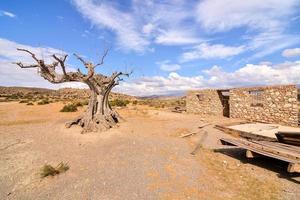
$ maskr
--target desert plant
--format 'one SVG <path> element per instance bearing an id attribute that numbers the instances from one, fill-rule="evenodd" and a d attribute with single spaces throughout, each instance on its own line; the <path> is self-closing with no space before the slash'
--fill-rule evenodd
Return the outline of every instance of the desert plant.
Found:
<path id="1" fill-rule="evenodd" d="M 43 178 L 49 176 L 54 176 L 67 171 L 68 169 L 69 171 L 69 167 L 67 163 L 64 163 L 63 162 L 59 163 L 56 167 L 54 167 L 48 164 L 45 164 L 42 168 L 41 173 L 41 177 Z"/>
<path id="2" fill-rule="evenodd" d="M 51 103 L 48 101 L 50 100 L 45 99 L 42 100 L 37 103 L 39 105 L 43 105 Z"/>
<path id="3" fill-rule="evenodd" d="M 126 100 L 116 99 L 111 101 L 110 100 L 110 105 L 112 106 L 125 107 L 128 103 L 129 105 L 129 100 Z"/>
<path id="4" fill-rule="evenodd" d="M 131 103 L 134 105 L 137 105 L 138 104 L 137 100 L 135 100 Z"/>
<path id="5" fill-rule="evenodd" d="M 83 103 L 81 102 L 74 102 L 76 103 L 72 103 L 77 107 L 82 107 L 83 105 Z"/>
<path id="6" fill-rule="evenodd" d="M 74 104 L 68 104 L 64 106 L 60 111 L 61 112 L 76 112 L 77 110 L 77 106 Z"/>
<path id="7" fill-rule="evenodd" d="M 85 101 L 82 101 L 83 106 L 84 105 L 88 105 L 89 101 L 87 100 L 83 100 Z"/>
<path id="8" fill-rule="evenodd" d="M 20 101 L 18 102 L 20 103 L 28 103 L 28 100 L 22 100 Z"/>
<path id="9" fill-rule="evenodd" d="M 35 105 L 31 102 L 29 102 L 25 105 Z"/>

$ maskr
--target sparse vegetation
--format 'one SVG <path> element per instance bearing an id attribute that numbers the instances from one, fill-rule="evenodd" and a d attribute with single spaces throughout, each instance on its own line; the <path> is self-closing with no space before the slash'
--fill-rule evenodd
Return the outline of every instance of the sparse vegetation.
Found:
<path id="1" fill-rule="evenodd" d="M 20 103 L 28 103 L 28 100 L 22 100 L 20 101 L 18 102 Z"/>
<path id="2" fill-rule="evenodd" d="M 47 99 L 44 99 L 42 100 L 37 103 L 38 105 L 42 105 L 49 104 L 51 102 Z"/>
<path id="3" fill-rule="evenodd" d="M 41 173 L 41 177 L 44 178 L 48 176 L 54 176 L 59 174 L 62 173 L 63 173 L 70 169 L 69 168 L 68 164 L 66 163 L 60 162 L 62 163 L 60 163 L 55 167 L 52 166 L 48 164 L 45 164 L 42 168 Z"/>
<path id="4" fill-rule="evenodd" d="M 76 112 L 78 110 L 76 105 L 74 104 L 68 104 L 64 106 L 60 111 L 61 112 Z"/>
<path id="5" fill-rule="evenodd" d="M 79 102 L 72 103 L 77 107 L 82 107 L 83 105 L 83 103 L 78 101 Z"/>
<path id="6" fill-rule="evenodd" d="M 127 106 L 128 103 L 129 105 L 130 101 L 129 100 L 115 99 L 111 101 L 110 100 L 110 105 L 113 106 L 123 107 Z"/>
<path id="7" fill-rule="evenodd" d="M 35 105 L 31 102 L 29 102 L 25 105 Z"/>

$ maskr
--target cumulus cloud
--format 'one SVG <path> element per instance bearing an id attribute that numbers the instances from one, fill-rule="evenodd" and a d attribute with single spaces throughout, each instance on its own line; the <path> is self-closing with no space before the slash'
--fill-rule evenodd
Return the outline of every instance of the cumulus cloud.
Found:
<path id="1" fill-rule="evenodd" d="M 300 84 L 300 60 L 295 62 L 286 62 L 275 65 L 268 63 L 255 65 L 253 64 L 249 64 L 233 72 L 227 72 L 219 66 L 214 66 L 207 70 L 204 70 L 202 74 L 190 77 L 186 76 L 182 76 L 172 71 L 167 77 L 159 76 L 139 78 L 128 82 L 121 83 L 120 87 L 116 87 L 116 91 L 139 96 L 159 95 L 163 95 L 183 93 L 187 90 L 209 88 L 227 88 L 244 86 L 284 84 Z"/>
<path id="2" fill-rule="evenodd" d="M 14 13 L 6 11 L 0 11 L 0 16 L 4 16 L 12 18 L 15 18 L 16 16 Z"/>
<path id="3" fill-rule="evenodd" d="M 300 56 L 300 48 L 295 48 L 291 49 L 286 49 L 282 52 L 282 56 L 287 57 L 291 57 Z"/>
<path id="4" fill-rule="evenodd" d="M 27 49 L 35 53 L 39 58 L 43 58 L 47 62 L 52 62 L 50 56 L 54 54 L 67 54 L 64 51 L 49 47 L 34 47 L 17 43 L 16 42 L 0 38 L 0 85 L 5 86 L 20 86 L 37 87 L 54 88 L 52 89 L 67 87 L 80 87 L 78 88 L 87 87 L 80 83 L 67 83 L 59 84 L 55 85 L 48 82 L 38 75 L 37 69 L 30 68 L 24 69 L 19 68 L 14 62 L 20 61 L 24 63 L 33 63 L 32 58 L 28 54 L 15 50 L 18 48 L 22 48 Z M 67 70 L 73 71 L 76 70 L 69 66 L 68 65 Z"/>
<path id="5" fill-rule="evenodd" d="M 243 46 L 226 46 L 221 44 L 217 44 L 211 45 L 207 43 L 203 43 L 194 47 L 193 48 L 193 49 L 182 54 L 180 59 L 183 63 L 184 62 L 195 60 L 203 58 L 204 59 L 213 59 L 217 58 L 222 59 L 237 55 L 245 51 L 245 47 Z"/>
<path id="6" fill-rule="evenodd" d="M 164 60 L 166 61 L 156 62 L 158 63 L 155 63 L 159 65 L 161 70 L 171 72 L 177 71 L 177 70 L 181 69 L 181 66 L 178 64 L 174 64 L 169 61 L 170 60 Z"/>

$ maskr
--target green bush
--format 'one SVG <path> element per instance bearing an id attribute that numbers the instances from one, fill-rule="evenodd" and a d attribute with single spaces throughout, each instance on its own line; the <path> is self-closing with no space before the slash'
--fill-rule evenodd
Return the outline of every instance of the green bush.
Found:
<path id="1" fill-rule="evenodd" d="M 41 177 L 43 178 L 49 176 L 54 176 L 67 171 L 70 168 L 67 163 L 65 163 L 61 162 L 61 163 L 56 166 L 58 167 L 54 167 L 48 164 L 45 164 L 42 168 L 41 173 Z"/>
<path id="2" fill-rule="evenodd" d="M 60 111 L 61 112 L 76 112 L 77 110 L 77 106 L 74 104 L 68 104 L 64 106 Z"/>
<path id="3" fill-rule="evenodd" d="M 115 99 L 115 100 L 110 101 L 110 105 L 113 106 L 124 107 L 131 102 L 128 100 Z"/>
<path id="4" fill-rule="evenodd" d="M 42 105 L 49 104 L 51 102 L 47 99 L 44 99 L 42 100 L 37 103 L 38 105 Z"/>

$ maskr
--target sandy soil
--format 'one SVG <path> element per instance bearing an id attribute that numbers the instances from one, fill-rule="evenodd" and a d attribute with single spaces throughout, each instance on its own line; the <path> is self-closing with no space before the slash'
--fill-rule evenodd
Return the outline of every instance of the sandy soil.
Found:
<path id="1" fill-rule="evenodd" d="M 225 118 L 201 118 L 197 115 L 181 114 L 141 107 L 131 107 L 119 110 L 120 115 L 126 120 L 117 127 L 103 133 L 92 133 L 81 135 L 79 127 L 65 128 L 64 123 L 78 115 L 84 108 L 75 113 L 60 113 L 63 104 L 59 103 L 44 105 L 29 106 L 17 103 L 0 103 L 0 199 L 126 199 L 300 199 L 299 179 L 286 173 L 286 163 L 271 159 L 263 158 L 252 160 L 247 160 L 244 155 L 245 151 L 234 148 L 224 148 L 217 140 L 222 137 L 231 137 L 212 127 L 217 124 L 231 121 Z M 62 161 L 68 162 L 70 169 L 65 173 L 54 177 L 40 178 L 40 170 L 44 164 L 56 165 Z M 190 154 L 203 136 L 205 131 L 208 133 L 200 149 L 195 156 Z M 194 131 L 199 133 L 191 137 L 182 138 L 178 136 Z M 208 122 L 212 124 L 200 130 L 198 126 Z"/>

